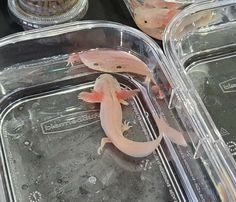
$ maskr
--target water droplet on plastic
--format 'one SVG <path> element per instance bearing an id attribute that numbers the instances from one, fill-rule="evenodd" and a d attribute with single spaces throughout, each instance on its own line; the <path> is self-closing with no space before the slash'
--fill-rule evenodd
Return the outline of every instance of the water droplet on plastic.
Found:
<path id="1" fill-rule="evenodd" d="M 61 184 L 63 181 L 62 179 L 57 179 L 57 183 Z"/>
<path id="2" fill-rule="evenodd" d="M 91 176 L 88 178 L 88 181 L 92 184 L 96 184 L 97 179 L 95 178 L 97 177 Z"/>
<path id="3" fill-rule="evenodd" d="M 24 145 L 29 146 L 30 145 L 30 141 L 26 141 L 25 140 Z"/>
<path id="4" fill-rule="evenodd" d="M 23 189 L 21 190 L 25 190 L 28 189 L 28 185 L 27 184 L 23 184 L 21 188 Z"/>

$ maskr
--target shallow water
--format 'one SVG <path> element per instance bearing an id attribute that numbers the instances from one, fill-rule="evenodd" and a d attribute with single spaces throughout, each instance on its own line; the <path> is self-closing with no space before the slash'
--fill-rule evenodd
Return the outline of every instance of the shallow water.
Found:
<path id="1" fill-rule="evenodd" d="M 211 60 L 208 62 L 202 62 L 198 64 L 193 66 L 188 70 L 188 74 L 197 90 L 204 103 L 216 126 L 223 138 L 225 142 L 228 146 L 231 153 L 236 160 L 236 126 L 235 122 L 236 114 L 236 101 L 235 103 L 236 95 L 236 71 L 235 67 L 236 63 L 236 55 L 231 56 L 223 57 L 224 58 Z"/>
<path id="2" fill-rule="evenodd" d="M 101 139 L 105 135 L 100 125 L 98 104 L 88 104 L 78 100 L 77 96 L 82 91 L 88 91 L 92 88 L 94 79 L 99 74 L 92 74 L 82 78 L 72 79 L 65 82 L 54 82 L 54 90 L 50 90 L 49 83 L 39 87 L 37 86 L 27 89 L 29 96 L 24 97 L 24 90 L 15 97 L 15 102 L 4 113 L 1 125 L 1 138 L 4 150 L 5 164 L 9 177 L 14 197 L 18 202 L 71 201 L 162 201 L 181 201 L 180 189 L 173 186 L 164 167 L 163 163 L 160 159 L 159 155 L 155 152 L 147 158 L 137 159 L 129 157 L 120 152 L 113 145 L 107 145 L 104 150 L 101 156 L 97 154 L 97 150 L 100 144 Z M 149 121 L 150 118 L 148 109 L 143 106 L 138 98 L 129 101 L 129 106 L 123 107 L 123 115 L 124 119 L 130 122 L 133 127 L 125 134 L 129 138 L 138 141 L 144 141 L 158 133 L 158 129 L 152 127 Z M 124 85 L 128 85 L 127 80 Z"/>

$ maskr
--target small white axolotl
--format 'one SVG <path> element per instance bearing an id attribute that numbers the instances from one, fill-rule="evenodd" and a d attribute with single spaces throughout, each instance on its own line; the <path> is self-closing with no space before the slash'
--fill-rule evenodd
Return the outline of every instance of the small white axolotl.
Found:
<path id="1" fill-rule="evenodd" d="M 162 134 L 168 135 L 171 131 L 171 140 L 175 139 L 174 141 L 179 144 L 186 146 L 186 142 L 179 132 L 172 128 L 167 125 L 164 121 L 160 119 L 156 121 L 158 125 L 160 134 L 155 140 L 146 142 L 138 142 L 130 140 L 123 136 L 123 132 L 127 130 L 131 127 L 127 122 L 122 123 L 122 111 L 121 104 L 128 104 L 125 99 L 135 96 L 140 90 L 128 90 L 122 89 L 120 85 L 116 79 L 112 75 L 108 74 L 102 74 L 96 79 L 93 91 L 91 92 L 82 92 L 79 94 L 79 98 L 87 102 L 94 103 L 101 103 L 100 108 L 100 115 L 101 125 L 107 137 L 102 138 L 100 148 L 99 146 L 98 152 L 100 155 L 103 148 L 106 143 L 111 143 L 115 145 L 120 151 L 130 156 L 135 157 L 144 157 L 152 153 L 157 147 L 159 145 L 162 138 Z"/>

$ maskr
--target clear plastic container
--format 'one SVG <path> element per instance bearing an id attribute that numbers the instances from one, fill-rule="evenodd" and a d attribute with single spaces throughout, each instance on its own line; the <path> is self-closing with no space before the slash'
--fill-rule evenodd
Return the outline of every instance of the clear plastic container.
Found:
<path id="1" fill-rule="evenodd" d="M 178 106 L 178 103 L 185 103 L 186 108 L 195 126 L 198 136 L 192 136 L 191 138 L 195 145 L 196 152 L 203 160 L 208 159 L 206 164 L 210 166 L 208 171 L 212 178 L 218 181 L 220 177 L 222 181 L 221 187 L 215 183 L 219 190 L 223 187 L 227 187 L 227 193 L 222 192 L 222 198 L 225 201 L 236 201 L 236 164 L 235 160 L 236 150 L 235 105 L 236 57 L 235 53 L 236 49 L 236 5 L 234 0 L 225 0 L 212 3 L 204 2 L 200 4 L 193 5 L 185 9 L 170 23 L 165 32 L 164 45 L 164 49 L 168 59 L 172 63 L 168 67 L 167 72 L 173 83 L 174 91 L 180 100 L 173 105 Z M 182 114 L 182 110 L 177 111 Z M 224 198 L 225 195 L 230 198 Z"/>
<path id="2" fill-rule="evenodd" d="M 19 0 L 18 4 L 26 13 L 30 13 L 31 15 L 40 16 L 51 16 L 60 15 L 67 12 L 69 10 L 79 1 L 77 0 L 73 0 L 53 1 L 35 0 Z"/>
<path id="3" fill-rule="evenodd" d="M 176 15 L 181 12 L 181 10 L 192 3 L 200 2 L 197 0 L 145 0 L 124 0 L 124 1 L 130 12 L 137 26 L 144 32 L 150 36 L 156 39 L 162 40 L 163 34 L 166 27 L 170 20 Z"/>
<path id="4" fill-rule="evenodd" d="M 154 41 L 141 32 L 132 28 L 118 24 L 109 22 L 83 21 L 54 26 L 20 33 L 6 37 L 0 40 L 0 65 L 1 69 L 0 80 L 0 113 L 1 119 L 0 126 L 1 160 L 0 167 L 1 181 L 0 192 L 1 200 L 22 202 L 31 201 L 37 202 L 51 201 L 164 201 L 220 201 L 219 194 L 215 189 L 202 162 L 195 159 L 193 146 L 187 134 L 198 137 L 194 130 L 188 131 L 192 123 L 188 118 L 188 113 L 184 110 L 180 116 L 185 117 L 190 124 L 186 128 L 174 108 L 168 105 L 171 97 L 170 88 L 172 84 L 165 72 L 169 65 L 162 51 Z M 142 84 L 143 78 L 131 74 L 117 73 L 112 75 L 125 87 L 140 89 L 139 95 L 130 100 L 128 105 L 123 108 L 123 117 L 134 126 L 127 132 L 127 137 L 139 141 L 156 138 L 158 134 L 158 128 L 154 119 L 158 116 L 166 120 L 170 125 L 183 133 L 189 146 L 185 147 L 175 145 L 170 142 L 168 138 L 164 138 L 161 144 L 153 154 L 145 158 L 131 158 L 118 151 L 111 144 L 106 146 L 101 157 L 97 153 L 97 149 L 104 134 L 99 121 L 99 106 L 95 104 L 87 104 L 78 99 L 79 92 L 90 90 L 94 84 L 94 80 L 102 73 L 85 68 L 83 64 L 77 63 L 72 67 L 66 66 L 68 57 L 72 53 L 96 48 L 118 50 L 122 50 L 134 55 L 147 64 L 153 74 L 155 81 L 159 84 L 166 95 L 165 99 L 157 99 L 152 89 Z M 228 187 L 222 186 L 222 192 Z M 216 170 L 212 169 L 212 173 L 216 174 Z M 221 178 L 217 183 L 221 184 Z"/>
<path id="5" fill-rule="evenodd" d="M 67 22 L 79 20 L 79 19 L 83 18 L 87 11 L 88 7 L 88 0 L 55 0 L 51 1 L 43 0 L 8 0 L 8 6 L 10 13 L 15 21 L 21 25 L 27 30 L 30 29 L 43 27 L 51 25 L 59 24 Z"/>

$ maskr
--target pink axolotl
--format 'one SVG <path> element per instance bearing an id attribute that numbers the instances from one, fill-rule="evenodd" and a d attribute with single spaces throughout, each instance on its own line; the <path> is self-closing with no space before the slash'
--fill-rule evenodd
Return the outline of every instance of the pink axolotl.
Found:
<path id="1" fill-rule="evenodd" d="M 141 2 L 138 0 L 130 0 L 130 4 L 133 15 L 134 20 L 138 27 L 144 32 L 150 36 L 157 39 L 162 39 L 163 37 L 163 33 L 165 28 L 172 18 L 180 12 L 185 5 L 181 3 L 176 3 L 168 2 L 164 0 L 144 0 Z"/>
<path id="2" fill-rule="evenodd" d="M 135 56 L 124 51 L 116 50 L 103 50 L 95 49 L 93 50 L 92 50 L 71 54 L 68 59 L 68 64 L 72 64 L 72 67 L 75 62 L 81 62 L 91 69 L 98 71 L 100 71 L 110 73 L 122 72 L 133 73 L 139 75 L 145 76 L 145 80 L 144 83 L 148 86 L 151 81 L 155 84 L 154 87 L 156 91 L 157 98 L 161 99 L 165 98 L 164 93 L 158 85 L 153 77 L 152 73 L 144 62 Z"/>
<path id="3" fill-rule="evenodd" d="M 134 56 L 124 51 L 116 50 L 107 50 L 93 49 L 95 50 L 91 50 L 77 53 L 73 54 L 70 55 L 67 62 L 72 65 L 76 62 L 81 62 L 91 69 L 104 72 L 110 73 L 123 72 L 132 73 L 144 76 L 146 76 L 146 81 L 144 81 L 148 83 L 151 79 L 156 85 L 156 82 L 152 75 L 151 71 L 149 69 L 145 63 L 137 57 Z"/>
<path id="4" fill-rule="evenodd" d="M 101 103 L 100 108 L 100 115 L 101 125 L 107 137 L 102 138 L 100 148 L 99 146 L 98 153 L 100 154 L 103 148 L 106 143 L 112 143 L 121 151 L 126 154 L 130 156 L 137 157 L 144 157 L 152 153 L 157 147 L 160 143 L 163 133 L 168 134 L 168 129 L 167 124 L 163 124 L 160 119 L 158 124 L 161 124 L 159 128 L 160 134 L 156 140 L 145 142 L 136 142 L 128 139 L 123 136 L 123 132 L 127 130 L 131 127 L 127 122 L 122 123 L 122 111 L 121 104 L 128 104 L 125 99 L 135 96 L 139 90 L 125 90 L 121 88 L 117 80 L 112 76 L 108 74 L 102 74 L 96 79 L 94 89 L 92 92 L 82 92 L 79 94 L 79 98 L 87 102 L 94 103 Z M 187 145 L 185 141 L 180 143 L 183 145 Z M 175 131 L 173 128 L 171 132 Z M 176 137 L 177 139 L 180 137 Z"/>
<path id="5" fill-rule="evenodd" d="M 134 9 L 134 19 L 138 27 L 139 26 L 141 30 L 142 28 L 151 29 L 162 28 L 166 26 L 169 22 L 179 11 L 180 10 L 174 10 L 164 9 L 156 7 L 147 7 L 141 6 Z"/>

